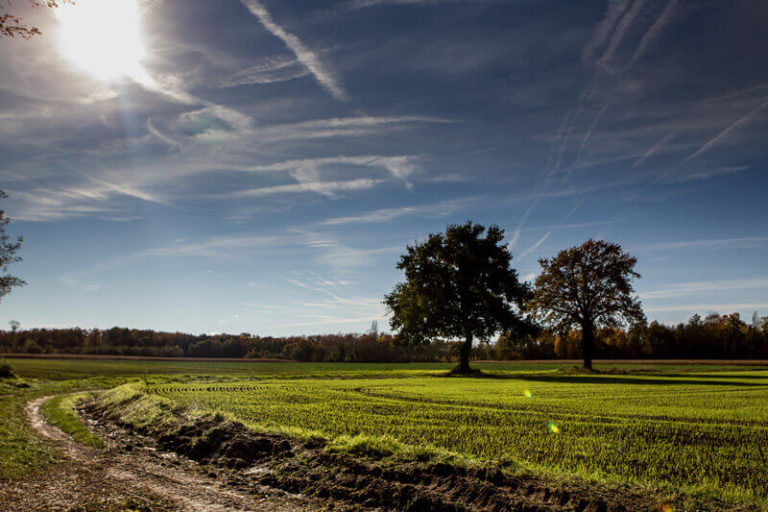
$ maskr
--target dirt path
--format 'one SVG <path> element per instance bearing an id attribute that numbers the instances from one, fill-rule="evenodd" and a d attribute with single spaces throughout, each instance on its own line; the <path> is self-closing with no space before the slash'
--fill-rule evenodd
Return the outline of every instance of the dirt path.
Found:
<path id="1" fill-rule="evenodd" d="M 55 465 L 43 474 L 20 481 L 0 482 L 0 495 L 3 501 L 2 508 L 7 511 L 113 511 L 132 510 L 160 512 L 171 511 L 218 512 L 273 511 L 297 511 L 318 510 L 321 506 L 302 497 L 265 487 L 255 487 L 246 493 L 236 490 L 219 479 L 202 473 L 200 468 L 173 455 L 142 447 L 129 448 L 106 435 L 106 449 L 99 450 L 81 445 L 61 430 L 47 423 L 40 409 L 51 396 L 29 401 L 26 409 L 28 422 L 41 436 L 57 442 L 69 460 Z"/>

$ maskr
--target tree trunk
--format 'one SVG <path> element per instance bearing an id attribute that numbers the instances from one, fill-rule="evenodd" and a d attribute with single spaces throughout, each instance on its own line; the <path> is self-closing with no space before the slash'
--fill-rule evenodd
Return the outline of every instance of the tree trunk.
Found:
<path id="1" fill-rule="evenodd" d="M 467 334 L 464 342 L 461 347 L 460 354 L 460 361 L 458 371 L 460 373 L 466 374 L 471 372 L 469 364 L 473 339 L 473 334 Z"/>
<path id="2" fill-rule="evenodd" d="M 592 369 L 592 361 L 594 346 L 594 328 L 591 322 L 582 325 L 582 353 L 584 360 L 584 368 L 590 370 Z"/>

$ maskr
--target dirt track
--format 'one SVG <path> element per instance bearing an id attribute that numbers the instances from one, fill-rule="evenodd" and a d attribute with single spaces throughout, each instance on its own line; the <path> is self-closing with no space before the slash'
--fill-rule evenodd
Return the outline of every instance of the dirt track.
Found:
<path id="1" fill-rule="evenodd" d="M 42 436 L 60 444 L 68 460 L 51 468 L 49 472 L 20 481 L 0 481 L 0 493 L 3 511 L 112 511 L 133 510 L 158 512 L 175 511 L 214 512 L 237 512 L 254 510 L 273 511 L 297 511 L 318 510 L 323 505 L 274 489 L 256 486 L 243 494 L 216 478 L 205 475 L 198 466 L 181 460 L 173 455 L 142 447 L 126 450 L 126 444 L 108 436 L 105 439 L 106 449 L 98 450 L 81 445 L 59 429 L 46 423 L 40 408 L 50 396 L 28 402 L 27 413 L 29 424 Z"/>

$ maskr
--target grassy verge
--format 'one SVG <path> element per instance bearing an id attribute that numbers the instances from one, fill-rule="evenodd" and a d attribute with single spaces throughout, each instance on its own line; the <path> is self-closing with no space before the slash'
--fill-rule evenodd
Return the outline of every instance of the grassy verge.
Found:
<path id="1" fill-rule="evenodd" d="M 17 479 L 32 471 L 39 470 L 61 460 L 54 448 L 49 444 L 37 437 L 25 420 L 25 408 L 27 401 L 41 395 L 40 391 L 21 390 L 0 380 L 0 454 L 0 479 Z"/>
<path id="2" fill-rule="evenodd" d="M 85 445 L 101 449 L 104 445 L 103 441 L 97 436 L 89 432 L 76 413 L 74 408 L 89 394 L 81 394 L 79 395 L 63 395 L 57 396 L 49 400 L 43 405 L 42 410 L 47 422 L 56 426 L 71 436 L 76 441 Z"/>

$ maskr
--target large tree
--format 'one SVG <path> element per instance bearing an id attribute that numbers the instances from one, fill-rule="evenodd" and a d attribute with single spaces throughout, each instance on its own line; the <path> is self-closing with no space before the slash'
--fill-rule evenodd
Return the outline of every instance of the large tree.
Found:
<path id="1" fill-rule="evenodd" d="M 426 241 L 408 246 L 406 254 L 402 255 L 397 267 L 405 272 L 406 281 L 396 285 L 393 291 L 385 297 L 385 303 L 392 314 L 391 327 L 398 332 L 398 339 L 406 343 L 424 343 L 436 339 L 463 339 L 457 372 L 470 373 L 469 363 L 473 339 L 485 341 L 500 330 L 528 331 L 531 326 L 519 313 L 530 294 L 529 287 L 518 280 L 518 274 L 510 265 L 512 257 L 504 242 L 504 231 L 495 225 L 488 227 L 468 222 L 462 225 L 449 225 L 444 233 L 430 234 Z"/>
<path id="2" fill-rule="evenodd" d="M 567 332 L 574 328 L 580 328 L 582 332 L 581 347 L 585 368 L 591 369 L 596 329 L 603 327 L 615 327 L 627 324 L 645 323 L 645 318 L 639 299 L 635 296 L 631 281 L 641 276 L 634 269 L 637 260 L 622 250 L 619 244 L 590 239 L 582 245 L 563 250 L 551 259 L 539 259 L 542 271 L 535 281 L 534 297 L 529 306 L 541 320 L 562 332 Z"/>
<path id="3" fill-rule="evenodd" d="M 0 299 L 11 292 L 14 287 L 21 286 L 26 284 L 23 280 L 9 273 L 9 265 L 16 262 L 21 261 L 21 257 L 16 256 L 16 252 L 20 249 L 23 240 L 21 236 L 13 240 L 6 232 L 6 226 L 10 223 L 10 219 L 6 216 L 4 211 L 0 209 Z M 4 191 L 0 190 L 0 199 L 4 199 L 8 197 Z"/>

